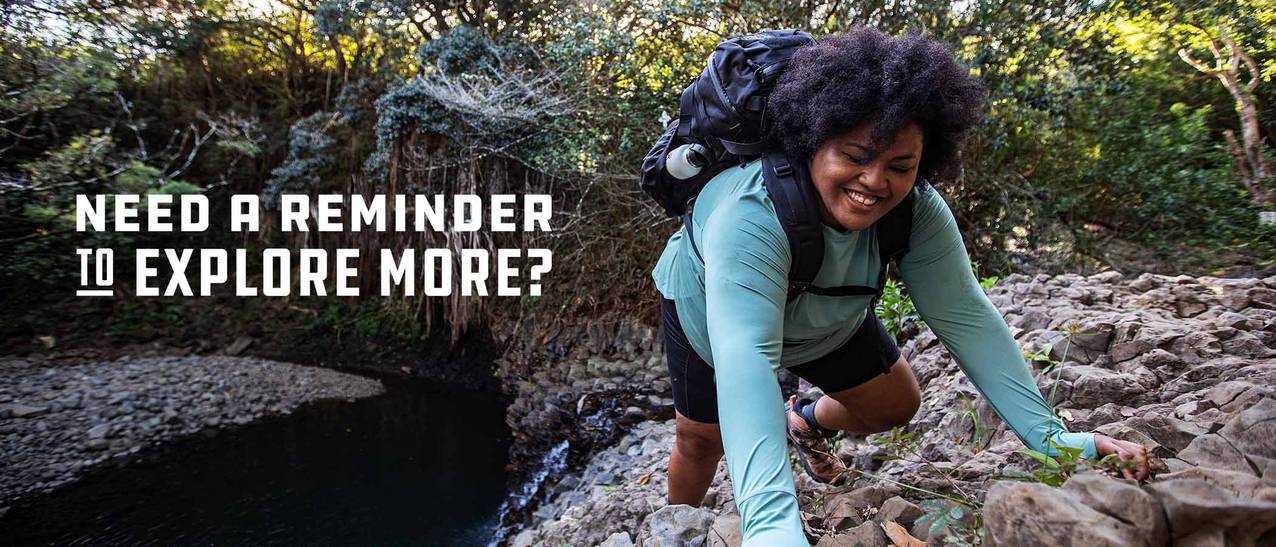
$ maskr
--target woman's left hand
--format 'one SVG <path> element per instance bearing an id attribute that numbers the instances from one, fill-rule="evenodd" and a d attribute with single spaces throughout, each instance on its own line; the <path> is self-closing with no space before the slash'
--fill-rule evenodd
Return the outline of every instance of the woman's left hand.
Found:
<path id="1" fill-rule="evenodd" d="M 1094 434 L 1096 452 L 1101 457 L 1111 454 L 1115 454 L 1128 465 L 1120 471 L 1125 478 L 1142 481 L 1148 478 L 1150 474 L 1149 456 L 1145 447 L 1137 443 L 1115 439 L 1101 434 Z"/>

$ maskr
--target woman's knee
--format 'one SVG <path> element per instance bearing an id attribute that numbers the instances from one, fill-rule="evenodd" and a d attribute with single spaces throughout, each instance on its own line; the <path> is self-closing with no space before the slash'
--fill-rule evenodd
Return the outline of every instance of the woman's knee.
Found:
<path id="1" fill-rule="evenodd" d="M 889 405 L 885 405 L 881 410 L 878 420 L 883 429 L 906 426 L 916 414 L 920 408 L 921 398 L 920 388 L 905 358 L 901 356 L 892 366 L 890 374 L 900 374 L 900 378 L 893 382 L 895 389 Z"/>
<path id="2" fill-rule="evenodd" d="M 892 366 L 889 373 L 880 375 L 865 383 L 850 389 L 830 394 L 837 401 L 867 429 L 859 433 L 885 431 L 895 427 L 902 427 L 907 425 L 919 410 L 921 396 L 918 384 L 907 361 L 901 356 Z"/>
<path id="3" fill-rule="evenodd" d="M 717 424 L 710 424 L 695 422 L 678 415 L 675 430 L 675 446 L 682 456 L 695 460 L 716 460 L 722 456 L 723 450 L 720 429 Z"/>

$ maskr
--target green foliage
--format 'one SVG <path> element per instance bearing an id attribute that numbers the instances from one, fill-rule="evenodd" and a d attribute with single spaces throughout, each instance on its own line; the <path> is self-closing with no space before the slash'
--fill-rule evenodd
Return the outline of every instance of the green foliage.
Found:
<path id="1" fill-rule="evenodd" d="M 152 193 L 177 195 L 178 194 L 186 194 L 201 193 L 203 189 L 188 182 L 179 180 L 169 180 Z"/>
<path id="2" fill-rule="evenodd" d="M 888 279 L 877 302 L 875 313 L 889 333 L 898 339 L 902 332 L 908 332 L 914 328 L 920 328 L 923 324 L 905 288 L 893 279 Z"/>
<path id="3" fill-rule="evenodd" d="M 354 302 L 330 298 L 322 300 L 322 304 L 310 321 L 310 326 L 332 331 L 340 335 L 348 332 L 368 339 L 384 337 L 412 340 L 424 340 L 429 335 L 425 325 L 415 319 L 414 310 L 400 302 L 394 301 L 370 299 Z"/>
<path id="4" fill-rule="evenodd" d="M 1034 352 L 1023 352 L 1024 358 L 1030 363 L 1042 366 L 1042 373 L 1049 373 L 1054 370 L 1060 363 L 1060 361 L 1053 359 L 1051 355 L 1053 348 L 1053 343 L 1046 343 Z"/>
<path id="5" fill-rule="evenodd" d="M 920 506 L 925 513 L 918 520 L 927 527 L 931 538 L 943 538 L 943 542 L 961 545 L 977 545 L 982 542 L 983 528 L 979 500 L 961 488 L 951 475 L 952 471 L 940 468 L 923 455 L 914 435 L 897 427 L 888 432 L 872 436 L 870 440 L 880 448 L 881 454 L 873 457 L 880 460 L 905 460 L 921 464 L 923 470 L 932 473 L 946 481 L 952 487 L 952 496 L 862 473 L 867 476 L 895 484 L 933 498 L 923 501 Z"/>
<path id="6" fill-rule="evenodd" d="M 115 183 L 122 191 L 130 193 L 142 193 L 154 187 L 157 182 L 162 178 L 162 171 L 139 160 L 135 159 L 129 161 L 126 168 L 115 176 Z"/>
<path id="7" fill-rule="evenodd" d="M 329 172 L 335 163 L 329 149 L 337 141 L 328 134 L 337 125 L 342 123 L 342 115 L 328 112 L 317 112 L 298 121 L 289 129 L 288 156 L 282 164 L 271 171 L 271 178 L 267 181 L 263 194 L 267 204 L 274 204 L 281 193 L 306 193 L 316 188 Z"/>
<path id="8" fill-rule="evenodd" d="M 882 322 L 888 333 L 897 339 L 905 338 L 925 328 L 925 323 L 920 317 L 905 287 L 894 278 L 889 277 L 876 304 L 875 313 Z M 996 285 L 999 280 L 998 276 L 978 277 L 978 263 L 971 263 L 972 272 L 978 280 L 979 286 L 986 291 Z"/>
<path id="9" fill-rule="evenodd" d="M 985 429 L 976 409 L 974 400 L 968 397 L 962 396 L 959 399 L 961 405 L 960 410 L 960 414 L 964 420 L 969 419 L 973 430 L 973 434 L 968 443 L 970 447 L 975 448 L 979 447 L 984 442 Z M 967 444 L 965 439 L 960 436 L 954 441 L 959 444 Z"/>
<path id="10" fill-rule="evenodd" d="M 982 544 L 984 532 L 980 522 L 979 513 L 959 504 L 943 499 L 928 499 L 918 503 L 924 514 L 917 519 L 917 525 L 927 528 L 929 538 L 942 538 L 944 544 L 967 546 Z"/>
<path id="11" fill-rule="evenodd" d="M 1096 462 L 1092 462 L 1082 457 L 1083 450 L 1079 448 L 1068 447 L 1051 440 L 1050 445 L 1056 451 L 1056 455 L 1049 455 L 1042 452 L 1025 448 L 1015 451 L 1036 464 L 1027 477 L 1012 475 L 1007 476 L 1011 478 L 1026 478 L 1055 487 L 1061 486 L 1072 475 L 1092 469 L 1111 470 L 1119 469 L 1122 465 L 1118 455 L 1112 454 L 1105 456 Z"/>

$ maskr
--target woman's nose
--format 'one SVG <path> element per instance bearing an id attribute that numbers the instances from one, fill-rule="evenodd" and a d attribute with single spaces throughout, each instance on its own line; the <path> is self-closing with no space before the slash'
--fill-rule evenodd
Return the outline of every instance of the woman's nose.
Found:
<path id="1" fill-rule="evenodd" d="M 883 190 L 887 187 L 885 172 L 886 166 L 878 163 L 874 163 L 866 167 L 861 176 L 861 181 L 868 190 L 876 192 L 876 191 Z"/>

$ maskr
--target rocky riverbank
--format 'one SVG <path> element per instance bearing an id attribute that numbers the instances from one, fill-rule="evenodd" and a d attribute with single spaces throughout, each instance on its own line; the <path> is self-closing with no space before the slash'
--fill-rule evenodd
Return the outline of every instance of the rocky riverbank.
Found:
<path id="1" fill-rule="evenodd" d="M 812 482 L 795 466 L 798 494 L 810 540 L 820 545 L 910 545 L 913 540 L 1006 545 L 1037 544 L 1116 545 L 1276 545 L 1276 296 L 1276 279 L 1227 279 L 1143 275 L 1128 278 L 1109 272 L 1092 276 L 1010 276 L 988 292 L 1030 360 L 1038 384 L 1072 431 L 1094 430 L 1147 445 L 1163 463 L 1160 475 L 1146 485 L 1109 477 L 1087 463 L 1062 460 L 1050 468 L 1017 451 L 1023 447 L 979 395 L 932 333 L 925 330 L 903 347 L 923 389 L 923 407 L 905 431 L 838 441 L 838 454 L 861 473 L 852 484 L 836 489 Z M 624 439 L 590 459 L 582 471 L 551 484 L 533 525 L 514 538 L 513 545 L 739 545 L 741 531 L 723 464 L 702 508 L 665 505 L 665 468 L 673 432 L 671 420 L 638 422 Z M 578 377 L 555 383 L 550 373 L 518 390 L 526 408 L 541 407 L 563 427 L 573 427 L 575 410 L 565 398 L 589 399 L 588 366 L 576 361 Z M 657 343 L 655 348 L 615 357 L 603 385 L 649 387 L 659 380 Z M 577 385 L 568 397 L 537 397 Z M 529 427 L 527 411 L 513 421 Z"/>
<path id="2" fill-rule="evenodd" d="M 332 370 L 252 358 L 217 356 L 126 358 L 85 364 L 49 366 L 26 359 L 12 358 L 0 361 L 0 462 L 0 513 L 19 497 L 46 491 L 67 484 L 95 466 L 126 460 L 148 446 L 203 430 L 245 423 L 267 416 L 288 414 L 305 402 L 323 399 L 354 399 L 373 396 L 385 391 L 381 381 Z"/>

